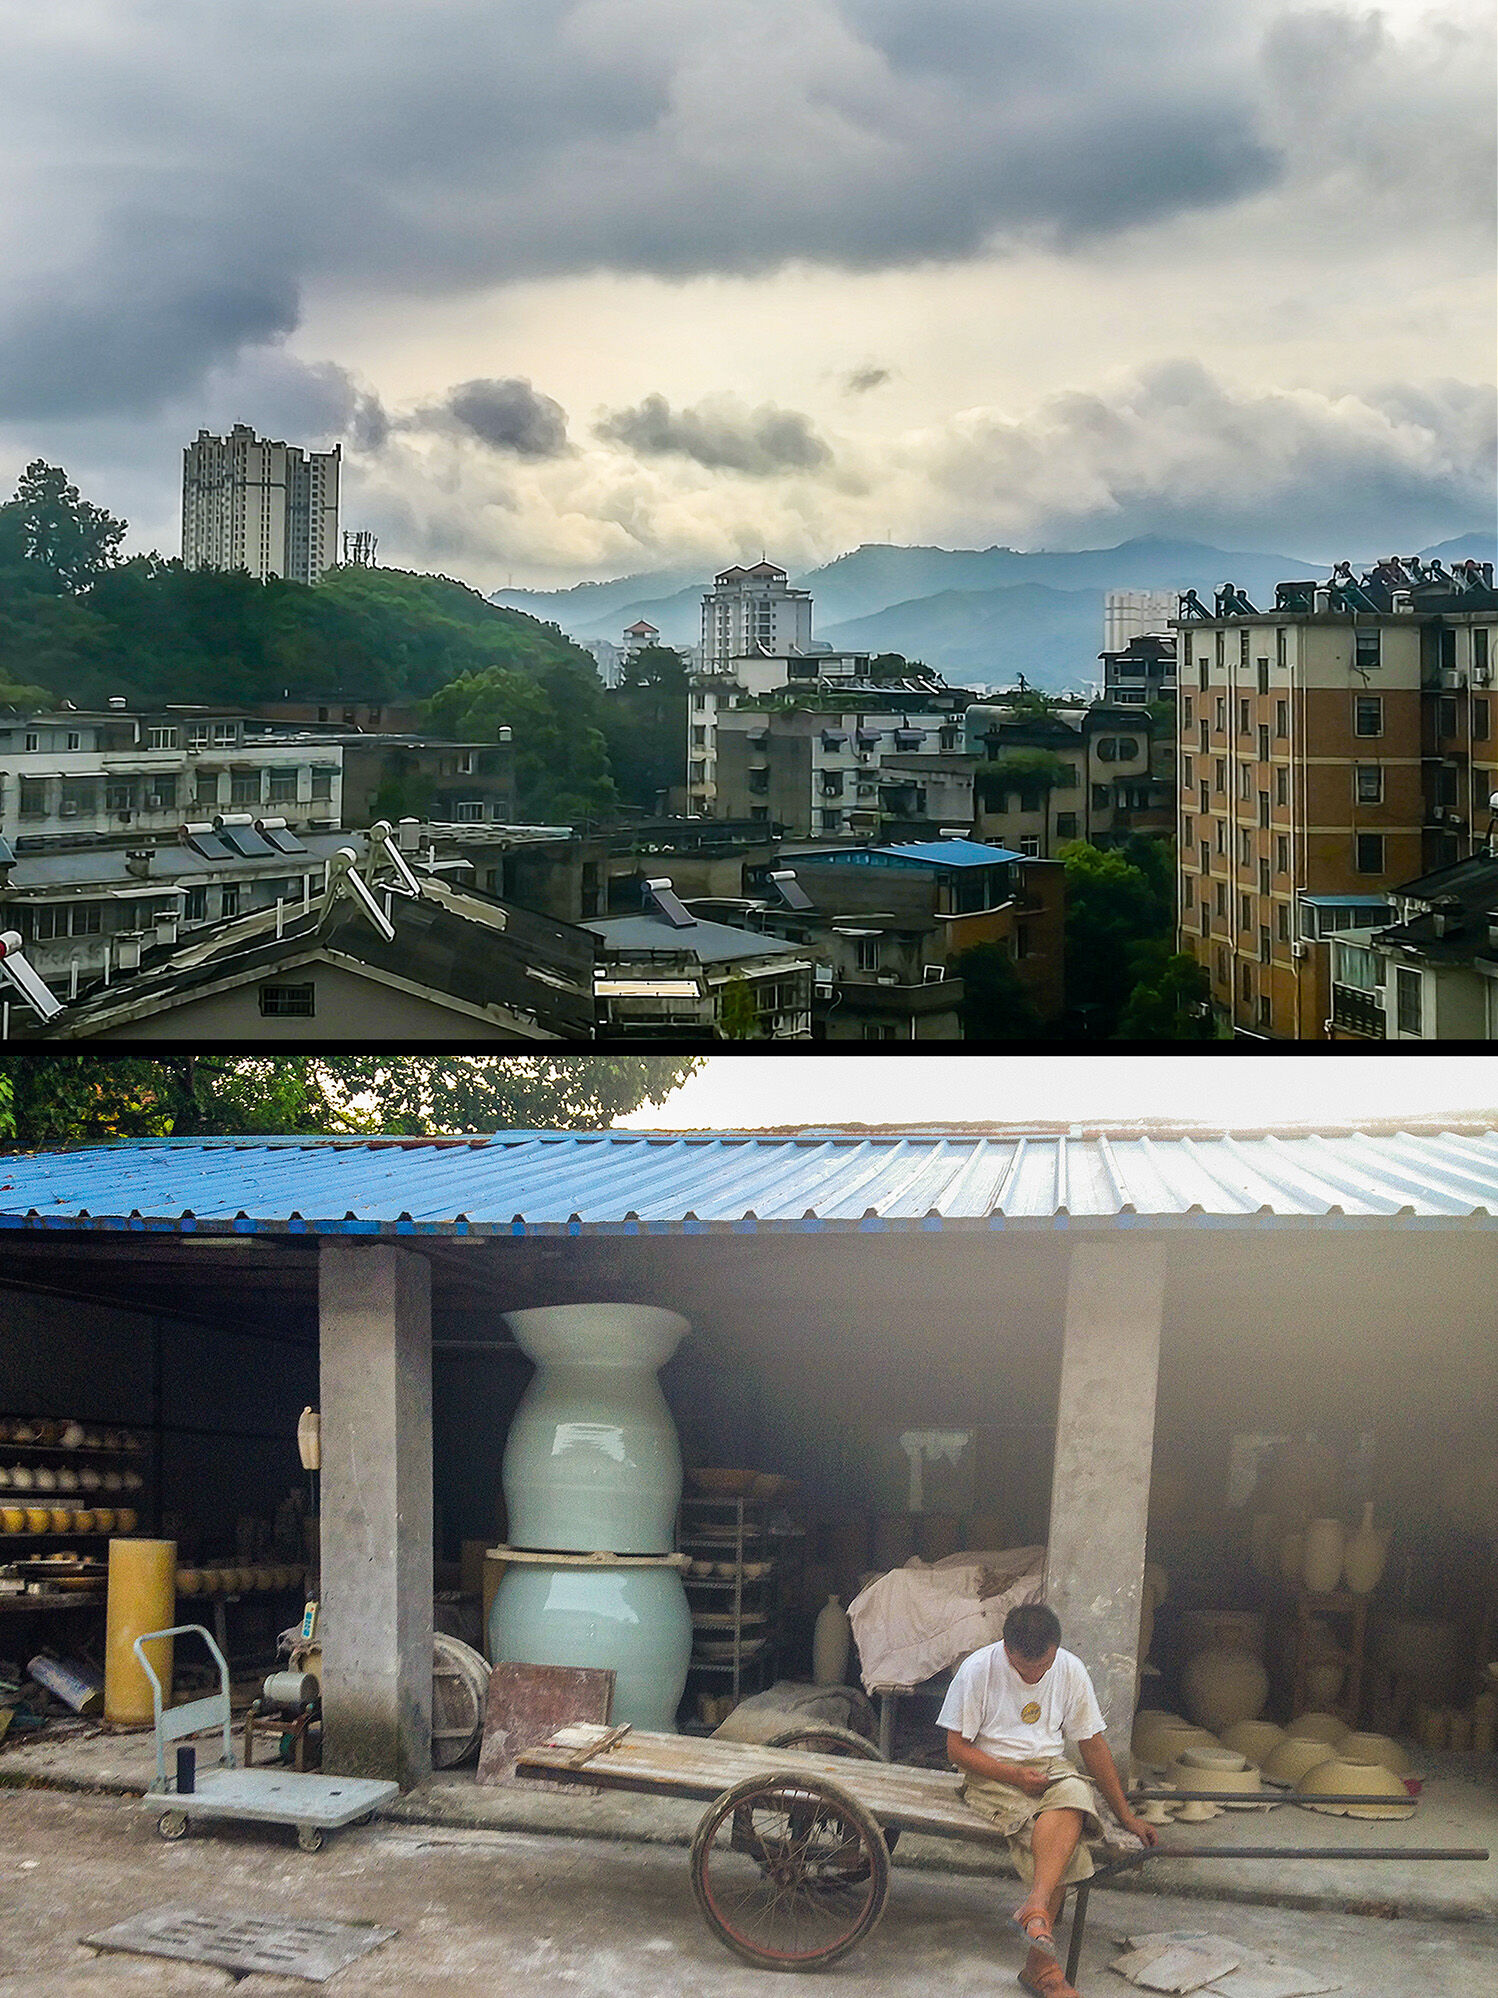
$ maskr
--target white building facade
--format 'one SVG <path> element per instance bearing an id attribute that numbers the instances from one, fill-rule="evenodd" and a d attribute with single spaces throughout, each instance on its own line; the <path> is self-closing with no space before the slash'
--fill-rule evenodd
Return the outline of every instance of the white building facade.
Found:
<path id="1" fill-rule="evenodd" d="M 725 672 L 733 659 L 758 653 L 782 655 L 811 649 L 813 600 L 809 591 L 790 588 L 785 570 L 767 561 L 749 567 L 733 566 L 715 576 L 714 588 L 703 596 L 700 661 L 703 672 Z"/>
<path id="2" fill-rule="evenodd" d="M 226 438 L 203 431 L 184 451 L 182 519 L 182 558 L 186 567 L 247 571 L 260 582 L 276 576 L 311 585 L 339 561 L 340 446 L 329 452 L 305 452 L 301 447 L 258 437 L 251 427 L 236 424 Z"/>

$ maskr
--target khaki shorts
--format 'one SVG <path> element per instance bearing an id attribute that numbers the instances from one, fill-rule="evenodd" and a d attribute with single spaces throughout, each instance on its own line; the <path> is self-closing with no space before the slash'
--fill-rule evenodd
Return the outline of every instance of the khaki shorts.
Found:
<path id="1" fill-rule="evenodd" d="M 1034 1819 L 1046 1810 L 1073 1809 L 1083 1813 L 1083 1834 L 1063 1876 L 1062 1885 L 1073 1885 L 1092 1877 L 1096 1869 L 1086 1841 L 1103 1837 L 1103 1827 L 1093 1786 L 1063 1757 L 1026 1762 L 1020 1766 L 1045 1772 L 1051 1778 L 1049 1788 L 1036 1799 L 1016 1786 L 967 1773 L 959 1786 L 963 1801 L 1003 1831 L 1021 1881 L 1028 1885 L 1033 1879 L 1032 1831 Z"/>

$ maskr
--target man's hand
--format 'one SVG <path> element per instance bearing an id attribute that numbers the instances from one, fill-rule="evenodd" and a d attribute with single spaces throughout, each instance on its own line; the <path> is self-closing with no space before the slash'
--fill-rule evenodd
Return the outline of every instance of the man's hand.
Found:
<path id="1" fill-rule="evenodd" d="M 1046 1771 L 1016 1765 L 1011 1782 L 1031 1799 L 1040 1799 L 1050 1787 L 1053 1779 Z"/>
<path id="2" fill-rule="evenodd" d="M 1154 1848 L 1158 1842 L 1158 1831 L 1155 1826 L 1130 1811 L 1123 1814 L 1121 1819 L 1124 1829 L 1139 1839 L 1148 1848 Z"/>

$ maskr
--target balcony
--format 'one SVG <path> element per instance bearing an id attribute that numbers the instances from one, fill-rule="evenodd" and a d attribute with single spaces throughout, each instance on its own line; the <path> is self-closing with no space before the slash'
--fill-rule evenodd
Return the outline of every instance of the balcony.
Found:
<path id="1" fill-rule="evenodd" d="M 1332 1025 L 1339 1029 L 1373 1039 L 1386 1038 L 1385 1016 L 1378 994 L 1333 983 L 1332 991 Z"/>

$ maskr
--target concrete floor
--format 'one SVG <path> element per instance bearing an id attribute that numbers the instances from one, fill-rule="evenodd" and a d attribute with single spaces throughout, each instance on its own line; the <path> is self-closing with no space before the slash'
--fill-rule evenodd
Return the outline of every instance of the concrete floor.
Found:
<path id="1" fill-rule="evenodd" d="M 327 1987 L 341 1998 L 522 1993 L 531 1998 L 762 1998 L 783 1987 L 724 1952 L 698 1918 L 683 1852 L 658 1845 L 391 1823 L 339 1835 L 316 1857 L 299 1853 L 289 1832 L 224 1824 L 168 1846 L 154 1835 L 155 1812 L 115 1795 L 0 1789 L 0 1998 L 101 1998 L 236 1990 L 241 1998 L 315 1991 L 303 1981 L 257 1974 L 238 1980 L 217 1969 L 89 1952 L 77 1938 L 152 1907 L 177 1906 L 227 1914 L 278 1913 L 380 1923 L 400 1930 L 395 1940 L 338 1973 Z M 1080 1985 L 1087 1998 L 1133 1989 L 1106 1969 L 1122 1932 L 1200 1926 L 1336 1979 L 1345 1998 L 1483 1998 L 1498 1989 L 1498 1923 L 1414 1922 L 1102 1892 L 1095 1894 Z M 857 1998 L 942 1992 L 944 1998 L 981 1998 L 1010 1989 L 1023 1951 L 1002 1920 L 1014 1898 L 1011 1882 L 905 1869 L 896 1876 L 883 1924 L 818 1986 Z"/>
<path id="2" fill-rule="evenodd" d="M 1285 1805 L 1269 1812 L 1229 1812 L 1202 1826 L 1173 1826 L 1165 1835 L 1172 1845 L 1275 1844 L 1324 1849 L 1326 1858 L 1308 1862 L 1154 1860 L 1136 1876 L 1131 1891 L 1338 1911 L 1374 1906 L 1414 1919 L 1498 1919 L 1498 1859 L 1458 1865 L 1398 1861 L 1400 1846 L 1486 1847 L 1498 1854 L 1498 1757 L 1423 1753 L 1419 1762 L 1427 1784 L 1414 1817 L 1398 1822 L 1361 1822 Z M 386 1817 L 410 1824 L 687 1846 L 701 1813 L 698 1804 L 621 1794 L 548 1791 L 529 1786 L 479 1787 L 471 1769 L 436 1777 L 392 1806 Z M 150 1731 L 131 1733 L 108 1731 L 6 1743 L 0 1749 L 0 1785 L 30 1782 L 138 1796 L 152 1779 L 154 1756 Z M 894 1857 L 897 1868 L 994 1878 L 1006 1864 L 973 1846 L 905 1835 Z M 1349 1845 L 1376 1845 L 1391 1852 L 1388 1863 L 1339 1861 L 1336 1850 Z"/>

